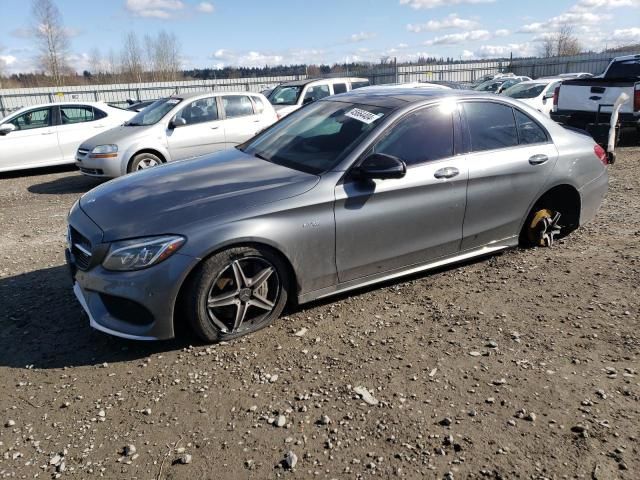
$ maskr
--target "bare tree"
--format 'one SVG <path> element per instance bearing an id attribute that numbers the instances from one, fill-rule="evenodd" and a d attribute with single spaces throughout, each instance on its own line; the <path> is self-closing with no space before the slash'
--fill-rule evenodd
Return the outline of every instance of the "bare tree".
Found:
<path id="1" fill-rule="evenodd" d="M 549 34 L 544 38 L 540 49 L 540 53 L 543 57 L 562 56 L 568 56 L 577 55 L 582 52 L 582 47 L 578 39 L 575 35 L 573 26 L 569 24 L 563 24 L 555 31 Z"/>
<path id="2" fill-rule="evenodd" d="M 121 56 L 121 70 L 127 81 L 141 83 L 143 74 L 144 73 L 143 54 L 137 35 L 133 32 L 129 32 L 125 38 Z"/>
<path id="3" fill-rule="evenodd" d="M 70 69 L 67 62 L 67 57 L 69 53 L 69 36 L 67 31 L 64 26 L 61 14 L 57 7 L 52 0 L 33 0 L 32 9 L 32 14 L 34 25 L 33 29 L 34 35 L 38 44 L 39 56 L 39 62 L 42 69 L 53 78 L 55 85 L 61 85 L 63 75 L 67 74 Z"/>
<path id="4" fill-rule="evenodd" d="M 180 47 L 176 35 L 162 30 L 155 39 L 149 35 L 145 36 L 145 45 L 149 68 L 152 74 L 152 80 L 173 81 L 177 79 L 181 70 Z"/>
<path id="5" fill-rule="evenodd" d="M 101 52 L 99 48 L 95 47 L 90 51 L 88 61 L 90 71 L 95 79 L 96 78 L 100 83 L 103 77 L 106 72 L 104 59 Z"/>

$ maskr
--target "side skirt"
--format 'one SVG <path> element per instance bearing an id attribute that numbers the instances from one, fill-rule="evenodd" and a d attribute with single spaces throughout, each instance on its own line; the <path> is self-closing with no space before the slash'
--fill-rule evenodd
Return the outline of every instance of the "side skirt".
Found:
<path id="1" fill-rule="evenodd" d="M 395 270 L 385 272 L 381 274 L 360 278 L 303 294 L 298 296 L 298 303 L 301 304 L 371 285 L 420 272 L 435 269 L 440 267 L 465 261 L 477 257 L 486 256 L 496 252 L 510 248 L 516 247 L 518 243 L 517 237 L 500 241 L 482 248 L 460 253 L 454 256 L 444 258 L 430 263 L 410 266 Z"/>

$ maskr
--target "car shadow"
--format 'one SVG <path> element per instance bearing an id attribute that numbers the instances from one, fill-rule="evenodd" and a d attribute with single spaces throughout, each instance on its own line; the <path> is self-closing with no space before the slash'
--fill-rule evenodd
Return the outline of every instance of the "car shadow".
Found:
<path id="1" fill-rule="evenodd" d="M 198 342 L 189 334 L 182 335 L 178 340 L 151 342 L 130 341 L 101 333 L 91 328 L 87 318 L 73 294 L 69 275 L 65 265 L 30 272 L 0 279 L 0 296 L 2 303 L 0 314 L 0 366 L 15 368 L 30 368 L 47 369 L 80 366 L 98 365 L 105 362 L 112 363 L 135 360 L 155 353 L 176 350 Z"/>
<path id="2" fill-rule="evenodd" d="M 52 195 L 79 193 L 84 193 L 101 184 L 106 180 L 80 175 L 71 176 L 60 178 L 50 181 L 32 185 L 28 187 L 28 191 L 35 194 Z"/>
<path id="3" fill-rule="evenodd" d="M 0 179 L 6 179 L 26 177 L 30 177 L 67 172 L 79 172 L 76 166 L 72 164 L 66 164 L 57 166 L 33 168 L 0 173 Z"/>

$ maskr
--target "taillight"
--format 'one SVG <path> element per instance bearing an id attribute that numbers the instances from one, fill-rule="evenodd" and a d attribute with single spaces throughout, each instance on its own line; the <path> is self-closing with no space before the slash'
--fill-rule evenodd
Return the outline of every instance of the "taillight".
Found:
<path id="1" fill-rule="evenodd" d="M 636 112 L 640 111 L 640 84 L 635 85 L 634 96 L 634 112 Z"/>
<path id="2" fill-rule="evenodd" d="M 553 104 L 554 110 L 556 110 L 558 105 L 559 95 L 560 90 L 560 86 L 557 86 L 554 91 L 553 100 Z"/>
<path id="3" fill-rule="evenodd" d="M 608 161 L 608 157 L 606 152 L 600 145 L 596 144 L 595 146 L 594 144 L 594 152 L 596 156 L 603 164 L 603 165 L 607 166 L 609 162 Z"/>

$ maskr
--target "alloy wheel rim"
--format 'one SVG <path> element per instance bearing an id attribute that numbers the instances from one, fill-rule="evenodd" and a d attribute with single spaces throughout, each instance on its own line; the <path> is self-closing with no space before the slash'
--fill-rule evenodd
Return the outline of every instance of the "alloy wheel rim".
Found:
<path id="1" fill-rule="evenodd" d="M 153 167 L 158 165 L 159 164 L 157 160 L 151 159 L 144 159 L 139 162 L 139 163 L 137 167 L 137 170 L 141 170 Z"/>
<path id="2" fill-rule="evenodd" d="M 554 212 L 548 209 L 541 209 L 534 215 L 529 228 L 529 239 L 540 247 L 552 247 L 556 238 L 560 235 L 562 228 L 559 222 L 561 216 L 560 212 Z"/>
<path id="3" fill-rule="evenodd" d="M 206 307 L 209 318 L 218 329 L 224 334 L 231 334 L 249 329 L 265 320 L 274 310 L 280 291 L 280 283 L 276 269 L 271 263 L 261 257 L 246 257 L 234 260 L 224 267 L 213 282 L 209 290 L 206 301 Z"/>

